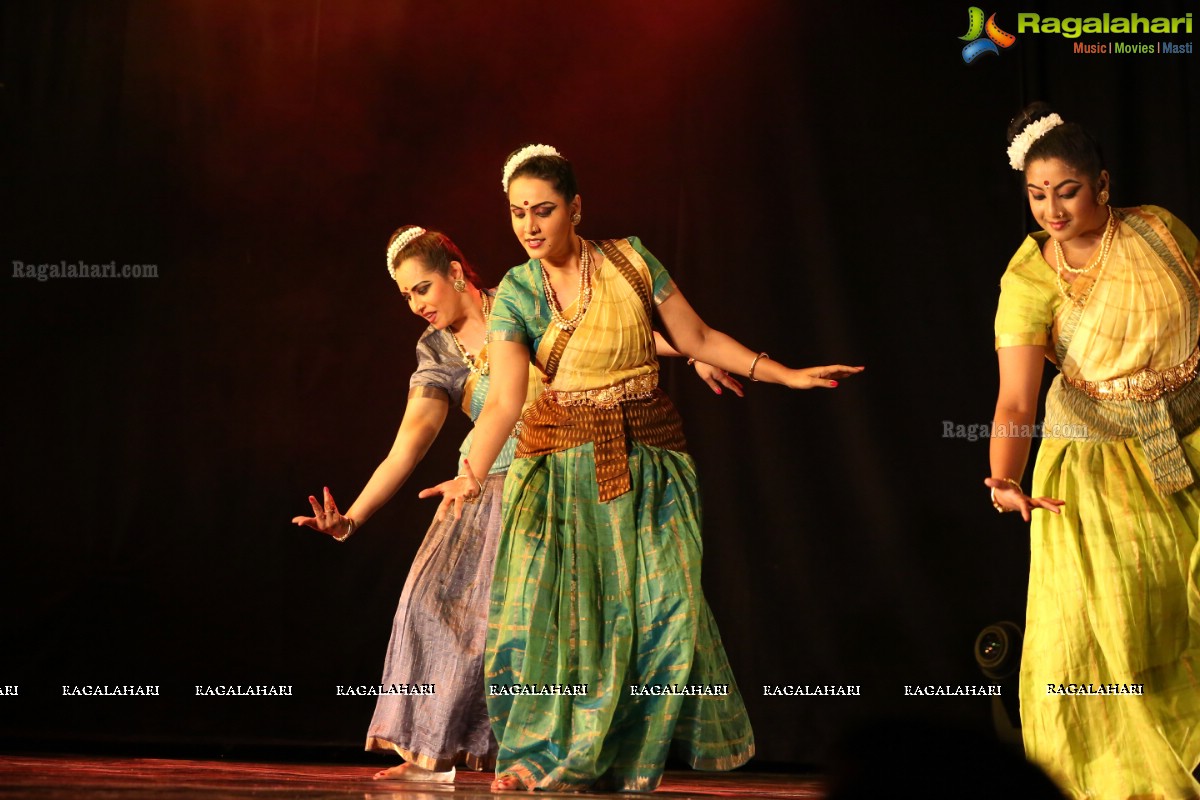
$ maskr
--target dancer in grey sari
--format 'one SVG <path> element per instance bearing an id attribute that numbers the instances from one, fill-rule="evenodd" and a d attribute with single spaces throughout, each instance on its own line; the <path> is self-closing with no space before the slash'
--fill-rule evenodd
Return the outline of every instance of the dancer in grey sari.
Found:
<path id="1" fill-rule="evenodd" d="M 461 519 L 434 521 L 417 553 L 403 589 L 394 620 L 381 683 L 388 693 L 380 693 L 367 736 L 366 749 L 395 752 L 405 760 L 402 764 L 378 772 L 374 778 L 442 782 L 453 782 L 457 764 L 478 770 L 493 769 L 497 746 L 489 725 L 482 668 L 493 567 L 499 534 L 502 486 L 517 440 L 511 438 L 480 485 L 480 497 L 464 509 Z M 412 376 L 405 414 L 392 449 L 347 512 L 341 515 L 327 487 L 321 502 L 310 496 L 313 514 L 292 519 L 344 542 L 399 490 L 439 433 L 451 407 L 458 406 L 474 421 L 482 409 L 489 384 L 486 330 L 494 292 L 479 289 L 480 281 L 453 242 L 443 234 L 408 225 L 393 233 L 387 252 L 387 267 L 411 310 L 430 323 L 416 345 L 418 366 Z M 698 374 L 720 395 L 722 384 L 741 396 L 741 385 L 722 370 L 696 363 Z M 544 385 L 541 374 L 530 365 L 526 403 L 537 397 Z M 678 355 L 658 336 L 657 351 L 663 355 Z M 468 453 L 472 437 L 469 433 L 460 450 Z"/>

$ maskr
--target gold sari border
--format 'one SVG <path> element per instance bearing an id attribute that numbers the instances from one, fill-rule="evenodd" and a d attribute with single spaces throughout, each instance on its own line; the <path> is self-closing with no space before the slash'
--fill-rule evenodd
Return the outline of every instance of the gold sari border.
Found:
<path id="1" fill-rule="evenodd" d="M 756 745 L 752 742 L 742 750 L 726 756 L 706 758 L 702 757 L 684 758 L 691 768 L 701 771 L 729 771 L 745 765 L 756 753 Z"/>
<path id="2" fill-rule="evenodd" d="M 669 279 L 667 283 L 659 291 L 655 293 L 653 298 L 656 306 L 661 304 L 671 296 L 677 292 L 678 288 L 673 279 Z"/>
<path id="3" fill-rule="evenodd" d="M 1142 237 L 1160 259 L 1183 285 L 1192 287 L 1189 297 L 1189 319 L 1193 321 L 1192 336 L 1196 335 L 1194 320 L 1200 319 L 1200 297 L 1195 276 L 1189 268 L 1185 257 L 1171 233 L 1164 223 L 1156 216 L 1138 209 L 1132 209 L 1128 211 L 1116 210 L 1117 217 Z"/>
<path id="4" fill-rule="evenodd" d="M 475 771 L 491 771 L 495 765 L 495 756 L 480 757 L 465 751 L 461 751 L 451 757 L 435 758 L 406 749 L 386 739 L 378 737 L 367 737 L 365 751 L 375 751 L 394 752 L 399 755 L 407 762 L 427 770 L 438 772 L 446 772 L 460 765 Z"/>
<path id="5" fill-rule="evenodd" d="M 635 257 L 644 264 L 644 260 L 632 247 L 627 240 L 604 240 L 597 243 L 607 258 L 618 270 L 638 295 L 649 318 L 652 312 L 651 288 L 633 263 L 630 256 Z"/>
<path id="6" fill-rule="evenodd" d="M 1028 332 L 1024 333 L 1006 333 L 995 336 L 995 349 L 1006 347 L 1031 345 L 1045 347 L 1050 341 L 1048 332 Z"/>
<path id="7" fill-rule="evenodd" d="M 442 400 L 449 402 L 450 398 L 449 394 L 442 388 L 430 385 L 421 385 L 411 387 L 408 394 L 408 399 L 425 398 Z"/>
<path id="8" fill-rule="evenodd" d="M 544 345 L 553 334 L 553 338 L 550 349 L 544 360 L 542 370 L 547 384 L 551 383 L 556 375 L 561 358 L 575 329 L 557 329 L 555 332 L 553 327 L 547 331 L 546 338 L 542 339 Z M 544 347 L 539 349 L 544 351 Z"/>
<path id="9" fill-rule="evenodd" d="M 479 371 L 470 371 L 464 383 L 460 406 L 463 412 L 470 418 L 473 398 L 480 381 L 483 377 Z M 476 365 L 480 367 L 478 356 L 476 360 Z"/>
<path id="10" fill-rule="evenodd" d="M 505 329 L 489 329 L 488 337 L 490 341 L 505 341 L 516 342 L 522 344 L 526 344 L 527 340 L 523 333 L 515 330 Z"/>

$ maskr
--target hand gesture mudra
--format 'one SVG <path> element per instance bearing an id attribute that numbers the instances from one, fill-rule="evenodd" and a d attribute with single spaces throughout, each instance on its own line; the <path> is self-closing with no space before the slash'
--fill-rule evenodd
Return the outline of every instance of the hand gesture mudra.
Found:
<path id="1" fill-rule="evenodd" d="M 324 487 L 323 495 L 324 503 L 320 505 L 315 497 L 310 496 L 309 500 L 314 513 L 312 517 L 300 516 L 294 517 L 292 522 L 299 526 L 306 526 L 335 538 L 339 541 L 343 541 L 353 533 L 355 528 L 355 521 L 340 514 L 335 501 L 328 487 Z"/>
<path id="2" fill-rule="evenodd" d="M 785 385 L 793 389 L 828 388 L 836 388 L 840 379 L 856 375 L 866 368 L 862 366 L 850 366 L 837 364 L 804 368 L 791 370 Z"/>
<path id="3" fill-rule="evenodd" d="M 1019 511 L 1025 522 L 1031 522 L 1031 513 L 1034 508 L 1041 508 L 1057 514 L 1061 514 L 1061 508 L 1065 505 L 1065 501 L 1056 498 L 1042 497 L 1035 498 L 1025 494 L 1019 484 L 1014 480 L 988 477 L 984 482 L 991 490 L 992 503 L 998 512 Z"/>
<path id="4" fill-rule="evenodd" d="M 691 360 L 697 375 L 718 395 L 722 394 L 722 386 L 731 390 L 739 397 L 744 397 L 743 385 L 727 371 L 699 361 Z"/>
<path id="5" fill-rule="evenodd" d="M 482 484 L 475 475 L 468 461 L 465 458 L 463 462 L 465 474 L 423 490 L 419 494 L 419 498 L 426 498 L 441 494 L 442 498 L 437 511 L 436 518 L 438 522 L 443 522 L 452 507 L 455 520 L 461 519 L 463 503 L 476 501 L 482 493 Z"/>

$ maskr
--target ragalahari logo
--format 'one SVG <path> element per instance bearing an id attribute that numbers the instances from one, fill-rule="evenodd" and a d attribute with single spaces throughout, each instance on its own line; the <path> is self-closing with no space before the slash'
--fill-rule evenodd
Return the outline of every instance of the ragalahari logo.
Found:
<path id="1" fill-rule="evenodd" d="M 1016 37 L 1000 29 L 995 20 L 995 13 L 988 17 L 985 24 L 985 15 L 981 8 L 972 6 L 968 11 L 968 33 L 958 38 L 969 43 L 963 48 L 962 56 L 965 63 L 969 64 L 985 53 L 999 54 L 1001 48 L 1006 49 L 1016 42 Z M 986 39 L 981 37 L 986 33 Z"/>

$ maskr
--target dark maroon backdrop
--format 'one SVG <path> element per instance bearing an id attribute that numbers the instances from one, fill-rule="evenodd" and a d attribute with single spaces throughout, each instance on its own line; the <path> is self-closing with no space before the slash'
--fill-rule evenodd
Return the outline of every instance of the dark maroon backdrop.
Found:
<path id="1" fill-rule="evenodd" d="M 1001 271 L 1031 223 L 1003 151 L 1005 122 L 1026 101 L 1043 97 L 1095 130 L 1107 146 L 1116 204 L 1157 203 L 1200 227 L 1197 56 L 1081 56 L 1062 37 L 1023 35 L 1011 50 L 965 65 L 960 54 L 968 4 L 835 4 L 784 0 L 673 0 L 538 4 L 448 0 L 142 0 L 9 2 L 3 5 L 3 283 L 6 497 L 0 685 L 19 685 L 19 696 L 0 697 L 0 739 L 9 746 L 112 744 L 359 746 L 373 703 L 334 695 L 335 685 L 377 682 L 393 610 L 409 563 L 434 510 L 415 491 L 449 475 L 465 422 L 455 419 L 410 483 L 352 542 L 340 545 L 288 523 L 326 483 L 346 508 L 388 448 L 401 415 L 419 327 L 387 280 L 382 255 L 391 230 L 410 221 L 447 230 L 493 281 L 525 257 L 508 228 L 499 179 L 504 155 L 529 140 L 555 144 L 577 165 L 588 236 L 641 235 L 709 323 L 787 363 L 864 362 L 869 369 L 834 392 L 795 393 L 755 384 L 744 400 L 712 396 L 678 364 L 666 367 L 668 387 L 683 412 L 706 494 L 705 585 L 758 734 L 760 763 L 815 764 L 845 726 L 882 714 L 913 713 L 990 724 L 986 700 L 904 697 L 906 683 L 977 684 L 971 645 L 984 624 L 1023 617 L 1028 537 L 1019 520 L 994 514 L 983 489 L 987 442 L 943 438 L 944 425 L 988 422 L 996 386 L 991 327 Z M 41 281 L 9 276 L 12 261 L 156 264 L 157 279 Z M 764 683 L 861 684 L 861 698 L 764 698 Z M 160 684 L 160 698 L 63 698 L 63 684 Z M 291 684 L 292 698 L 196 698 L 195 684 Z M 1026 3 L 1046 14 L 1098 14 L 1115 3 Z M 1193 2 L 1134 3 L 1142 15 L 1182 15 Z M 1015 32 L 1016 7 L 997 14 Z"/>

